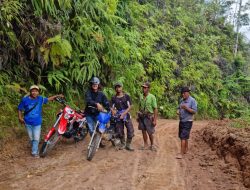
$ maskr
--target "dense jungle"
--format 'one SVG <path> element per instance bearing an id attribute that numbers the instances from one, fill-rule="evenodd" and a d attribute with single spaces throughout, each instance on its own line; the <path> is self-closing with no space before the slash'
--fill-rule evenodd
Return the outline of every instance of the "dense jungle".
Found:
<path id="1" fill-rule="evenodd" d="M 237 12 L 233 23 L 229 21 L 228 11 L 235 1 L 169 0 L 62 0 L 0 0 L 0 139 L 14 134 L 21 135 L 22 131 L 19 126 L 17 116 L 17 106 L 23 96 L 28 94 L 29 85 L 38 84 L 41 89 L 41 94 L 47 96 L 60 93 L 64 94 L 68 102 L 79 109 L 84 109 L 84 94 L 88 88 L 88 81 L 93 76 L 98 76 L 101 80 L 104 92 L 110 98 L 114 93 L 113 84 L 118 81 L 123 82 L 125 91 L 130 94 L 134 103 L 134 113 L 137 107 L 136 103 L 141 93 L 141 85 L 143 81 L 151 81 L 151 92 L 156 95 L 159 106 L 160 115 L 164 118 L 176 118 L 176 108 L 180 99 L 180 88 L 185 85 L 191 88 L 193 97 L 198 101 L 199 109 L 196 119 L 221 119 L 225 118 L 234 119 L 238 118 L 249 123 L 250 113 L 249 107 L 250 97 L 250 45 L 249 40 L 238 31 L 239 27 L 249 24 L 249 18 L 247 13 L 243 14 L 243 10 L 250 11 L 247 3 L 241 12 Z M 44 108 L 44 126 L 49 125 L 54 118 L 58 107 L 58 103 L 52 103 Z"/>
<path id="2" fill-rule="evenodd" d="M 245 0 L 0 0 L 0 189 L 38 189 L 137 190 L 246 190 L 250 188 L 250 39 L 250 0 Z M 23 96 L 29 95 L 29 87 L 34 84 L 38 85 L 42 96 L 48 97 L 58 94 L 63 94 L 68 105 L 76 110 L 83 110 L 85 106 L 85 95 L 90 86 L 89 81 L 93 76 L 100 77 L 102 90 L 109 99 L 115 94 L 114 83 L 121 82 L 125 91 L 132 99 L 131 124 L 135 128 L 132 144 L 134 151 L 116 149 L 103 136 L 104 148 L 97 148 L 98 152 L 91 162 L 85 158 L 89 149 L 90 135 L 85 135 L 86 139 L 75 144 L 71 139 L 54 140 L 57 144 L 51 153 L 44 158 L 39 158 L 39 151 L 31 157 L 27 133 L 24 126 L 19 123 L 17 107 Z M 147 81 L 151 83 L 150 92 L 156 96 L 159 116 L 155 128 L 155 144 L 151 143 L 151 149 L 140 149 L 143 139 L 136 120 L 139 99 L 142 95 L 141 85 Z M 189 152 L 179 159 L 174 156 L 179 153 L 180 143 L 178 136 L 178 118 L 176 111 L 181 99 L 180 89 L 184 86 L 191 88 L 191 96 L 195 98 L 198 104 L 198 111 L 195 118 L 190 141 Z M 42 135 L 36 146 L 43 147 L 44 137 L 55 121 L 58 112 L 62 107 L 58 102 L 54 101 L 43 107 Z"/>

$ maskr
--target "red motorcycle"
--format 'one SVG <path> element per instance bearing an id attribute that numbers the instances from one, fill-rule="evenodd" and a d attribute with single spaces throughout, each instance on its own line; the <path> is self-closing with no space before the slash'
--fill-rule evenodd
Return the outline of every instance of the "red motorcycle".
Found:
<path id="1" fill-rule="evenodd" d="M 56 102 L 57 101 L 65 106 L 64 107 L 57 115 L 57 118 L 55 123 L 48 133 L 45 137 L 44 142 L 40 151 L 40 155 L 41 157 L 45 157 L 49 151 L 51 151 L 61 137 L 70 138 L 74 138 L 74 141 L 77 142 L 84 139 L 87 135 L 88 131 L 87 123 L 85 115 L 80 111 L 76 111 L 71 108 L 67 105 L 66 104 L 64 99 L 60 98 L 56 98 Z"/>

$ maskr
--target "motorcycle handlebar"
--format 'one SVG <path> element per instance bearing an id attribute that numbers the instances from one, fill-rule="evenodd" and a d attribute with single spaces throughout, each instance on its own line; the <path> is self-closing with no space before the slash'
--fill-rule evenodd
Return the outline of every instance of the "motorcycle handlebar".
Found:
<path id="1" fill-rule="evenodd" d="M 92 108 L 97 110 L 100 112 L 101 112 L 106 113 L 111 112 L 105 109 L 101 111 L 98 110 L 96 107 L 92 106 L 87 106 L 88 108 Z"/>
<path id="2" fill-rule="evenodd" d="M 60 103 L 64 105 L 66 105 L 65 101 L 66 100 L 60 97 L 56 97 L 55 100 Z"/>
<path id="3" fill-rule="evenodd" d="M 112 116 L 115 120 L 116 119 L 120 118 L 121 114 L 119 113 L 120 114 L 117 113 L 113 115 L 111 111 L 106 110 L 100 111 L 98 112 L 109 113 L 111 114 L 111 118 Z M 97 110 L 97 108 L 93 106 L 88 106 L 89 108 L 93 108 Z"/>

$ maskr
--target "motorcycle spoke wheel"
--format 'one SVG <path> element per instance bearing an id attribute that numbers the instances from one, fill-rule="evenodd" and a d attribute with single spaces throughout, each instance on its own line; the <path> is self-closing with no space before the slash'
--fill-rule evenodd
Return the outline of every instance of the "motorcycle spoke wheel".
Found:
<path id="1" fill-rule="evenodd" d="M 45 157 L 48 153 L 50 151 L 54 148 L 60 137 L 59 133 L 56 131 L 48 141 L 43 143 L 41 150 L 41 157 Z"/>
<path id="2" fill-rule="evenodd" d="M 93 158 L 95 154 L 101 139 L 101 135 L 100 133 L 96 133 L 94 137 L 93 138 L 92 142 L 87 152 L 87 160 L 91 161 Z"/>

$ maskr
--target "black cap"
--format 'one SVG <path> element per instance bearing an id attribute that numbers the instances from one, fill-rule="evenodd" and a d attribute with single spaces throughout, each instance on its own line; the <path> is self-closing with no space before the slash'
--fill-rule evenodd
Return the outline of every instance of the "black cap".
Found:
<path id="1" fill-rule="evenodd" d="M 190 91 L 189 87 L 186 86 L 181 88 L 181 93 L 187 92 L 191 92 Z"/>
<path id="2" fill-rule="evenodd" d="M 143 87 L 150 88 L 150 83 L 149 82 L 145 82 L 142 86 Z"/>

